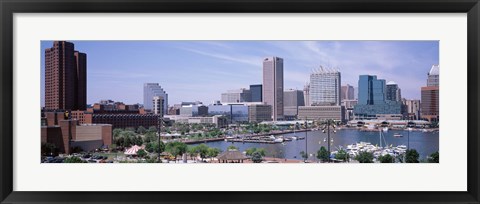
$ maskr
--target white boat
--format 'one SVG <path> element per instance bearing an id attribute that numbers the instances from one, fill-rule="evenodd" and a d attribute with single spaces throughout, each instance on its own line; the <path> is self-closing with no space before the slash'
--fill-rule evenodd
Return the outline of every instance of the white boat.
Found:
<path id="1" fill-rule="evenodd" d="M 284 141 L 283 138 L 278 138 L 274 139 L 274 142 L 281 143 Z"/>
<path id="2" fill-rule="evenodd" d="M 407 146 L 405 145 L 400 145 L 396 147 L 398 150 L 404 150 L 404 152 L 407 148 Z"/>
<path id="3" fill-rule="evenodd" d="M 388 132 L 389 128 L 387 127 L 385 127 L 381 130 L 384 132 Z"/>
<path id="4" fill-rule="evenodd" d="M 297 140 L 299 138 L 295 136 L 292 136 L 291 139 L 293 140 Z"/>
<path id="5" fill-rule="evenodd" d="M 399 133 L 394 133 L 394 135 L 392 136 L 397 137 L 402 137 L 404 136 Z"/>

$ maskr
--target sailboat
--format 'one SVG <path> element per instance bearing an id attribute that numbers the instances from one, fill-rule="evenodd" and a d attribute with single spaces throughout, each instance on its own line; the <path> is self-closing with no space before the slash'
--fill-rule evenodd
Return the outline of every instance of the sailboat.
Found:
<path id="1" fill-rule="evenodd" d="M 382 132 L 383 131 L 379 131 L 379 137 L 380 145 L 379 145 L 382 149 L 384 146 L 382 146 L 382 140 L 383 138 L 383 142 L 386 147 L 387 145 L 388 146 L 385 138 Z"/>

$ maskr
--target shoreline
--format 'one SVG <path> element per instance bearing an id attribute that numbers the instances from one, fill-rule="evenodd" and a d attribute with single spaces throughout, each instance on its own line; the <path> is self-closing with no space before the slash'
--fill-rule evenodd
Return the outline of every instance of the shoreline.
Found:
<path id="1" fill-rule="evenodd" d="M 175 139 L 171 141 L 180 141 L 190 145 L 191 144 L 196 144 L 207 143 L 212 142 L 223 141 L 226 139 L 239 139 L 245 137 L 257 137 L 275 135 L 281 135 L 295 133 L 314 131 L 322 131 L 317 129 L 312 128 L 312 129 L 293 130 L 283 131 L 276 131 L 267 133 L 249 134 L 241 134 L 230 136 L 225 136 L 217 138 L 212 138 L 200 140 L 189 140 Z M 340 127 L 336 129 L 339 130 L 356 130 L 362 132 L 378 132 L 383 130 L 381 129 L 372 129 L 353 127 Z M 432 128 L 428 129 L 418 128 L 412 128 L 411 132 L 412 131 L 421 132 L 427 132 L 432 133 L 439 132 L 439 128 Z M 407 129 L 401 128 L 391 128 L 389 127 L 388 131 L 408 131 Z M 236 142 L 240 142 L 238 141 L 233 141 Z M 274 144 L 276 143 L 271 143 Z"/>

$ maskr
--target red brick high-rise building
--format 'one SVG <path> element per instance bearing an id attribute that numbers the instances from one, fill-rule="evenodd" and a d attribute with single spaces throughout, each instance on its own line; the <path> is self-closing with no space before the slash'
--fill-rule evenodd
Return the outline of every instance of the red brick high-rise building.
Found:
<path id="1" fill-rule="evenodd" d="M 75 83 L 76 87 L 75 89 L 76 93 L 75 94 L 76 98 L 75 100 L 77 104 L 77 110 L 86 110 L 87 100 L 87 89 L 86 91 L 87 85 L 86 86 L 87 80 L 87 75 L 86 62 L 87 64 L 86 58 L 87 58 L 85 53 L 80 53 L 82 52 L 75 51 L 74 53 L 76 65 L 76 76 Z"/>
<path id="2" fill-rule="evenodd" d="M 427 87 L 421 87 L 421 118 L 427 120 L 431 122 L 434 121 L 439 122 L 439 98 L 440 100 L 439 93 L 439 65 L 433 65 L 431 69 L 428 74 Z"/>
<path id="3" fill-rule="evenodd" d="M 75 51 L 74 44 L 66 41 L 54 41 L 53 47 L 45 49 L 45 110 L 86 110 L 86 54 L 81 52 Z"/>

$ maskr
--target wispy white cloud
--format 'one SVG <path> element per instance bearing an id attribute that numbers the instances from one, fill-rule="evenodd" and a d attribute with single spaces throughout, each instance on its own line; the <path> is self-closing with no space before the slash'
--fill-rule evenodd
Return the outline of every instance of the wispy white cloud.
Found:
<path id="1" fill-rule="evenodd" d="M 220 53 L 208 51 L 204 51 L 196 49 L 188 48 L 181 48 L 181 49 L 198 54 L 218 59 L 228 61 L 241 63 L 253 66 L 254 67 L 261 67 L 261 58 L 259 57 L 241 55 L 237 54 L 234 58 L 233 55 L 222 54 Z"/>

